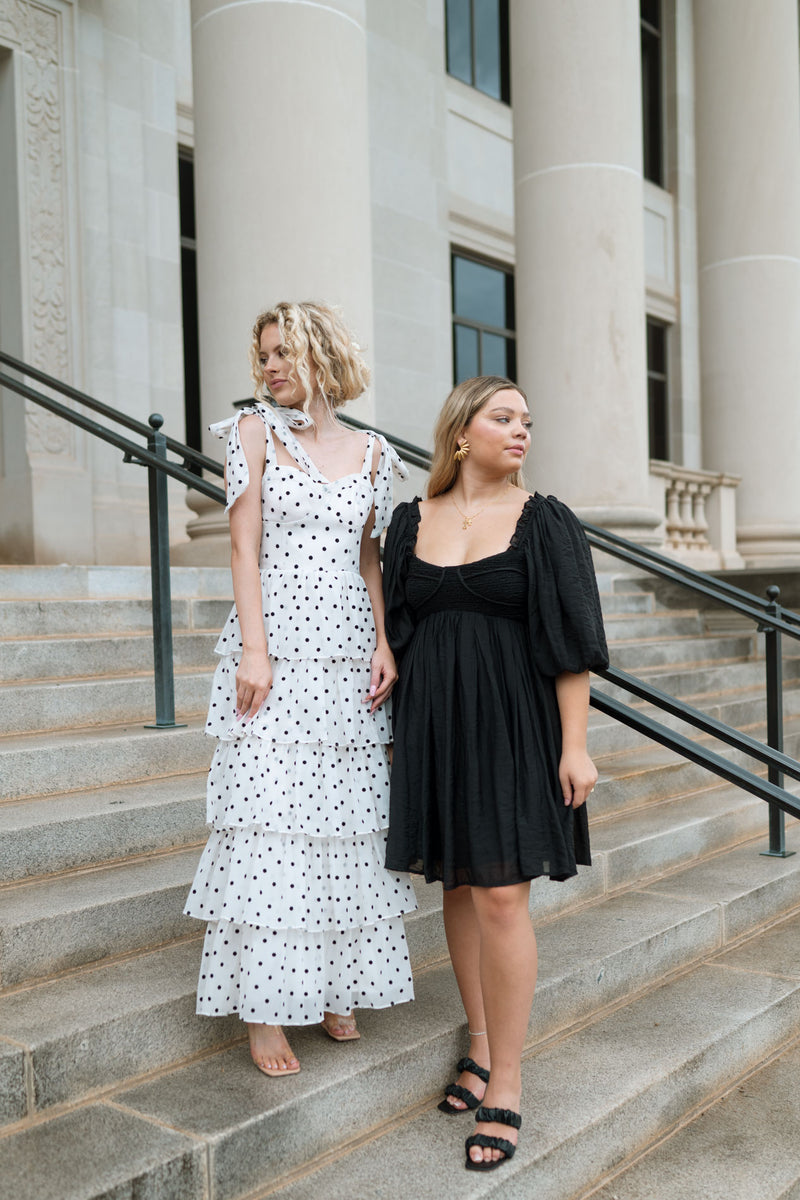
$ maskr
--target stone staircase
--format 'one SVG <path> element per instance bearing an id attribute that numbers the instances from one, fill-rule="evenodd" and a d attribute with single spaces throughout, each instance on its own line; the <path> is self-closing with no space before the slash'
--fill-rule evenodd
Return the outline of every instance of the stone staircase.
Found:
<path id="1" fill-rule="evenodd" d="M 762 1147 L 756 1114 L 785 1093 L 784 1126 L 799 1104 L 790 1090 L 800 1025 L 800 857 L 765 858 L 767 806 L 599 714 L 591 714 L 590 747 L 602 774 L 592 799 L 593 866 L 565 885 L 534 883 L 531 905 L 540 947 L 540 976 L 524 1066 L 525 1088 L 520 1149 L 512 1162 L 488 1176 L 462 1171 L 462 1149 L 472 1118 L 444 1119 L 433 1109 L 465 1044 L 460 1006 L 446 954 L 438 886 L 418 885 L 419 910 L 406 923 L 418 991 L 415 1004 L 360 1014 L 361 1042 L 337 1046 L 314 1027 L 292 1031 L 292 1043 L 304 1066 L 300 1075 L 274 1082 L 254 1071 L 238 1019 L 197 1019 L 193 1000 L 203 929 L 180 914 L 204 835 L 204 778 L 213 745 L 201 734 L 215 640 L 230 601 L 228 572 L 184 567 L 173 572 L 177 709 L 185 729 L 145 729 L 153 714 L 148 571 L 140 568 L 0 568 L 0 1062 L 0 1180 L 14 1200 L 196 1200 L 437 1198 L 448 1194 L 570 1200 L 596 1193 L 602 1200 L 686 1197 L 800 1197 L 800 1157 L 795 1138 L 781 1151 L 765 1123 Z M 664 607 L 639 580 L 600 576 L 613 662 L 721 718 L 763 737 L 763 665 L 756 636 L 747 629 L 715 630 L 698 611 Z M 785 645 L 786 751 L 800 749 L 800 646 Z M 758 1188 L 735 1190 L 765 1161 Z M 800 848 L 800 826 L 788 821 L 787 842 Z"/>

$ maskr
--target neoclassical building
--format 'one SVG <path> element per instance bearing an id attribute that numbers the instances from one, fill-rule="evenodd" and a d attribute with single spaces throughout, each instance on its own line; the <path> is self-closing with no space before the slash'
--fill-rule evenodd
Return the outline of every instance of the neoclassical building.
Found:
<path id="1" fill-rule="evenodd" d="M 412 442 L 426 446 L 437 409 L 455 379 L 479 372 L 509 372 L 526 388 L 535 421 L 530 484 L 561 496 L 588 519 L 709 568 L 800 564 L 800 51 L 795 0 L 192 0 L 0 0 L 0 347 L 142 420 L 159 410 L 167 432 L 219 457 L 223 447 L 203 431 L 251 392 L 246 353 L 254 314 L 278 298 L 322 298 L 342 305 L 374 367 L 374 386 L 353 414 Z M 132 563 L 147 558 L 147 496 L 144 472 L 94 440 L 6 391 L 1 395 L 0 562 Z M 175 562 L 213 563 L 225 559 L 225 526 L 214 504 L 170 486 Z"/>

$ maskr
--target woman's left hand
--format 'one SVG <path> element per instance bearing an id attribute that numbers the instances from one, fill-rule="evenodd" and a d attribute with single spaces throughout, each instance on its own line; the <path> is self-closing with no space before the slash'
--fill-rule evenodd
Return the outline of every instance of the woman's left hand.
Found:
<path id="1" fill-rule="evenodd" d="M 369 694 L 361 702 L 370 704 L 370 713 L 372 713 L 386 701 L 395 685 L 398 675 L 394 657 L 388 645 L 384 643 L 378 646 L 372 656 L 371 663 L 371 674 Z"/>
<path id="2" fill-rule="evenodd" d="M 559 767 L 559 776 L 565 805 L 577 808 L 584 804 L 588 796 L 593 789 L 598 777 L 597 769 L 586 751 L 563 751 Z"/>

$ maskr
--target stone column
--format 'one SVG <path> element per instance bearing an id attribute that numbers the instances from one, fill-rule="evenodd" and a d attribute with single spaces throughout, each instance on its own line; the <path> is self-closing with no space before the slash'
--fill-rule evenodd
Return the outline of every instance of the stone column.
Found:
<path id="1" fill-rule="evenodd" d="M 767 7 L 744 0 L 696 0 L 694 7 L 696 59 L 696 97 L 702 395 L 705 466 L 743 476 L 737 495 L 739 551 L 750 566 L 800 562 L 800 148 L 800 84 L 798 60 L 798 12 L 795 0 L 773 0 Z"/>
<path id="2" fill-rule="evenodd" d="M 540 491 L 554 491 L 587 518 L 642 541 L 651 541 L 660 517 L 651 507 L 649 496 L 647 415 L 639 6 L 636 0 L 610 0 L 598 5 L 577 0 L 511 0 L 514 143 L 518 376 L 530 399 L 534 419 L 531 482 Z"/>
<path id="3" fill-rule="evenodd" d="M 252 323 L 260 310 L 281 299 L 319 299 L 340 305 L 370 359 L 372 348 L 372 279 L 364 0 L 328 0 L 314 5 L 291 0 L 192 0 L 196 205 L 201 382 L 204 424 L 232 413 L 231 402 L 253 394 L 247 357 Z M 228 558 L 227 522 L 218 506 L 190 494 L 190 504 L 200 516 L 188 526 L 193 544 L 179 555 L 183 562 L 218 562 Z M 218 458 L 223 443 L 209 437 L 203 448 Z"/>

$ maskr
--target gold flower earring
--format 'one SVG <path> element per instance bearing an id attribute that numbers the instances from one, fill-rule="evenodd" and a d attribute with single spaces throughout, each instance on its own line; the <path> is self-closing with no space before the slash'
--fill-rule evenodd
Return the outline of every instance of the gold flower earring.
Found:
<path id="1" fill-rule="evenodd" d="M 459 444 L 457 449 L 454 454 L 454 460 L 461 464 L 468 454 L 470 450 L 469 442 L 465 439 L 464 442 Z"/>

